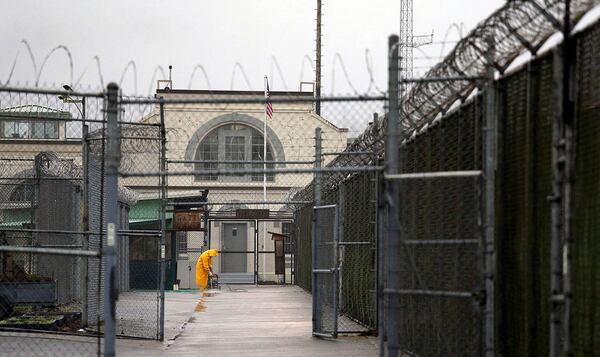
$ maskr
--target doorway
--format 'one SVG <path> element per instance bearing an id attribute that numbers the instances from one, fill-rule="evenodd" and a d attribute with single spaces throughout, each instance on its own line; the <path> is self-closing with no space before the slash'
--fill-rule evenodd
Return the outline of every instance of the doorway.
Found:
<path id="1" fill-rule="evenodd" d="M 247 266 L 248 262 L 247 257 L 248 240 L 247 233 L 247 223 L 222 223 L 223 230 L 221 246 L 222 255 L 221 260 L 221 273 L 247 273 L 248 269 Z"/>

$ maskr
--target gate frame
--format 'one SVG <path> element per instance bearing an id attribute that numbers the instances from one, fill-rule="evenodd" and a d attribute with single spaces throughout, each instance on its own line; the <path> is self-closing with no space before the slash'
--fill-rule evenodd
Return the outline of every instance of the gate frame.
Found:
<path id="1" fill-rule="evenodd" d="M 388 117 L 386 135 L 386 145 L 385 168 L 383 176 L 383 203 L 388 212 L 381 212 L 386 219 L 384 233 L 385 241 L 381 246 L 387 248 L 387 254 L 382 254 L 384 271 L 383 281 L 380 286 L 381 303 L 383 310 L 379 312 L 379 319 L 385 319 L 378 324 L 383 330 L 379 337 L 380 355 L 396 356 L 401 352 L 398 334 L 399 314 L 399 303 L 395 296 L 400 293 L 399 286 L 399 271 L 396 262 L 400 255 L 402 242 L 399 218 L 400 209 L 399 184 L 401 179 L 441 177 L 461 177 L 474 175 L 475 171 L 402 174 L 399 173 L 399 142 L 403 129 L 401 125 L 403 85 L 417 80 L 402 78 L 402 71 L 398 68 L 399 58 L 398 54 L 400 45 L 398 35 L 391 35 L 388 39 Z M 486 126 L 482 130 L 483 147 L 484 151 L 482 170 L 477 172 L 483 179 L 484 194 L 480 196 L 483 204 L 484 234 L 480 244 L 483 248 L 480 254 L 482 262 L 482 289 L 478 292 L 483 306 L 481 342 L 482 355 L 493 356 L 495 352 L 495 307 L 494 303 L 496 266 L 495 237 L 495 182 L 497 155 L 497 102 L 496 98 L 494 58 L 495 52 L 493 35 L 489 35 L 486 39 L 489 44 L 489 49 L 484 55 L 489 65 L 485 77 L 461 78 L 482 84 L 486 87 L 485 115 L 484 119 Z M 448 78 L 441 80 L 451 81 L 456 79 Z M 429 81 L 439 81 L 435 78 Z"/>
<path id="2" fill-rule="evenodd" d="M 293 216 L 283 218 L 279 217 L 264 219 L 241 219 L 233 217 L 211 217 L 210 212 L 207 216 L 207 228 L 206 230 L 208 239 L 207 244 L 208 249 L 215 249 L 211 247 L 212 229 L 211 222 L 235 222 L 254 223 L 253 236 L 254 248 L 253 250 L 239 251 L 226 251 L 221 253 L 240 253 L 253 254 L 254 263 L 253 266 L 253 273 L 254 279 L 253 284 L 257 286 L 261 284 L 258 282 L 259 259 L 260 254 L 274 254 L 274 251 L 258 250 L 258 226 L 260 222 L 270 222 L 291 223 L 294 227 L 295 221 Z M 291 269 L 291 280 L 290 285 L 295 279 L 295 271 L 292 264 Z M 289 253 L 292 257 L 292 262 L 295 260 L 295 252 L 293 251 Z M 284 273 L 284 283 L 279 285 L 287 285 Z M 205 204 L 211 204 L 210 202 Z"/>
<path id="3" fill-rule="evenodd" d="M 315 219 L 313 223 L 313 248 L 312 252 L 314 257 L 318 258 L 317 242 L 320 242 L 318 226 L 318 217 L 321 210 L 334 209 L 334 221 L 332 242 L 333 266 L 329 269 L 317 268 L 316 263 L 318 259 L 313 259 L 312 264 L 312 275 L 313 289 L 312 293 L 313 301 L 313 315 L 312 334 L 317 337 L 338 338 L 339 292 L 339 280 L 340 276 L 339 259 L 339 215 L 340 212 L 338 203 L 332 205 L 314 206 L 313 209 Z M 321 325 L 319 324 L 321 316 L 317 312 L 317 306 L 320 306 L 318 298 L 318 291 L 317 276 L 326 274 L 331 275 L 332 283 L 332 302 L 333 330 L 330 334 L 322 331 L 318 331 L 317 326 Z"/>

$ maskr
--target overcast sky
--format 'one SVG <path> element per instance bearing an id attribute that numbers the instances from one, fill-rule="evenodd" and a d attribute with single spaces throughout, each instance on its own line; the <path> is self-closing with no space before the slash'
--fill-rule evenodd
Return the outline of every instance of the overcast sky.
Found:
<path id="1" fill-rule="evenodd" d="M 212 89 L 231 89 L 233 69 L 239 62 L 247 74 L 252 89 L 262 90 L 264 74 L 270 76 L 271 90 L 285 90 L 284 84 L 273 64 L 272 56 L 277 59 L 288 89 L 298 89 L 301 73 L 305 81 L 313 81 L 312 68 L 304 56 L 314 59 L 315 20 L 315 0 L 228 0 L 160 1 L 156 0 L 114 1 L 21 0 L 4 3 L 0 16 L 3 29 L 0 33 L 0 83 L 6 82 L 15 56 L 19 55 L 10 84 L 36 83 L 33 66 L 22 40 L 30 43 L 39 70 L 45 56 L 57 45 L 69 47 L 73 61 L 73 80 L 65 51 L 58 50 L 48 60 L 40 77 L 40 86 L 57 87 L 63 83 L 76 82 L 85 71 L 77 90 L 99 89 L 100 81 L 93 57 L 99 56 L 105 85 L 110 81 L 119 82 L 126 65 L 133 59 L 137 69 L 137 94 L 147 95 L 162 74 L 153 75 L 158 65 L 166 69 L 172 63 L 174 88 L 187 89 L 194 66 L 201 65 L 206 70 Z M 381 89 L 386 87 L 386 55 L 387 37 L 399 30 L 399 0 L 325 0 L 323 10 L 323 93 L 353 94 L 344 76 L 339 62 L 333 66 L 336 52 L 342 57 L 352 83 L 358 92 L 365 93 L 370 83 L 364 52 L 369 48 L 374 80 Z M 469 30 L 502 4 L 503 0 L 415 0 L 414 35 L 435 33 L 434 41 L 441 42 L 452 23 L 463 23 Z M 136 87 L 131 67 L 121 82 L 125 93 L 132 95 Z M 197 70 L 192 83 L 192 89 L 207 89 L 208 85 L 201 71 Z M 249 89 L 238 67 L 233 82 L 233 89 Z M 419 51 L 415 51 L 415 72 L 423 71 L 427 63 Z M 441 49 L 439 43 L 422 48 L 428 55 L 438 57 Z M 447 39 L 457 41 L 458 32 L 453 30 Z"/>

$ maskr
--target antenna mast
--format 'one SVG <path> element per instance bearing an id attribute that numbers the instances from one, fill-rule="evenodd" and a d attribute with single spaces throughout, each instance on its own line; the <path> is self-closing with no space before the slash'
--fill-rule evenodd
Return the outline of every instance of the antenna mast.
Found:
<path id="1" fill-rule="evenodd" d="M 315 80 L 315 97 L 320 99 L 315 102 L 315 111 L 317 115 L 320 115 L 321 109 L 321 104 L 320 100 L 321 94 L 321 77 L 322 79 L 321 70 L 321 49 L 322 45 L 321 40 L 322 35 L 321 32 L 321 21 L 322 13 L 321 9 L 322 5 L 322 0 L 317 0 L 317 4 L 316 31 L 316 57 Z"/>
<path id="2" fill-rule="evenodd" d="M 413 40 L 413 0 L 400 0 L 400 29 L 399 38 L 400 74 L 400 78 L 412 78 L 413 72 L 413 48 L 412 44 Z"/>
<path id="3" fill-rule="evenodd" d="M 413 36 L 414 16 L 414 8 L 413 6 L 414 0 L 400 0 L 400 20 L 399 47 L 400 65 L 399 74 L 401 79 L 412 78 L 414 74 L 413 72 L 414 66 L 413 62 L 414 58 L 413 53 L 414 48 L 429 44 L 431 44 L 433 40 L 433 33 L 430 35 Z"/>

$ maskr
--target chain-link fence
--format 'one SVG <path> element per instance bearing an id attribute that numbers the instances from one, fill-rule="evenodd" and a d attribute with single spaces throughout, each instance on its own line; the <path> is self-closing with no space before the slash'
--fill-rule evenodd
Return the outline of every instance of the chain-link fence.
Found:
<path id="1" fill-rule="evenodd" d="M 574 91 L 580 95 L 576 97 L 576 130 L 568 131 L 556 98 L 561 98 L 560 72 L 565 60 L 558 49 L 538 57 L 508 74 L 448 112 L 424 123 L 418 130 L 411 130 L 400 146 L 400 166 L 398 175 L 387 175 L 389 180 L 399 181 L 399 254 L 396 262 L 387 261 L 389 277 L 398 276 L 396 288 L 386 290 L 396 305 L 390 304 L 385 311 L 397 315 L 396 325 L 388 333 L 398 330 L 397 351 L 421 355 L 480 355 L 494 353 L 505 355 L 555 354 L 561 351 L 581 356 L 595 354 L 594 331 L 589 329 L 594 319 L 587 315 L 593 305 L 589 272 L 596 270 L 587 253 L 594 250 L 587 228 L 594 224 L 592 199 L 596 186 L 586 179 L 593 175 L 595 165 L 587 160 L 597 144 L 588 136 L 597 129 L 592 123 L 597 111 L 589 98 L 597 90 L 585 78 L 597 78 L 597 66 L 589 57 L 595 48 L 590 41 L 598 35 L 596 25 L 575 37 L 577 77 L 573 78 Z M 574 174 L 559 172 L 570 165 L 569 145 L 576 147 Z M 498 128 L 497 155 L 489 151 L 489 134 Z M 576 187 L 577 196 L 570 201 L 570 187 Z M 574 135 L 560 140 L 560 131 Z M 476 176 L 483 174 L 483 186 Z M 490 207 L 490 199 L 497 201 Z M 566 231 L 573 224 L 573 232 Z"/>
<path id="2" fill-rule="evenodd" d="M 312 272 L 313 300 L 313 333 L 320 336 L 337 337 L 338 330 L 339 288 L 338 252 L 339 236 L 339 213 L 337 205 L 330 205 L 328 206 L 315 206 L 314 211 L 315 219 L 313 231 L 314 233 L 313 254 L 314 260 Z"/>
<path id="3" fill-rule="evenodd" d="M 502 163 L 499 168 L 500 205 L 498 215 L 498 263 L 497 294 L 498 346 L 500 353 L 508 355 L 537 353 L 548 354 L 554 342 L 560 346 L 564 340 L 565 326 L 564 311 L 561 306 L 560 290 L 553 290 L 551 279 L 557 274 L 556 265 L 552 268 L 552 222 L 558 220 L 552 218 L 552 199 L 553 166 L 553 125 L 556 115 L 556 101 L 551 94 L 556 92 L 556 53 L 547 53 L 501 81 L 502 107 L 499 148 Z M 595 335 L 588 327 L 595 321 L 587 312 L 594 305 L 591 290 L 594 285 L 588 273 L 597 269 L 590 263 L 588 254 L 596 249 L 590 239 L 590 230 L 582 230 L 584 226 L 592 227 L 594 220 L 593 196 L 596 188 L 588 178 L 594 175 L 596 165 L 586 159 L 596 150 L 593 138 L 598 129 L 593 125 L 598 114 L 590 99 L 598 90 L 586 79 L 598 77 L 598 66 L 589 61 L 589 55 L 597 49 L 591 44 L 598 35 L 598 25 L 575 37 L 577 44 L 577 104 L 576 168 L 575 196 L 573 200 L 573 252 L 568 256 L 572 262 L 573 296 L 572 325 L 570 332 L 573 339 L 573 354 L 578 355 L 593 355 L 597 349 L 592 342 Z M 552 314 L 556 314 L 553 323 L 559 325 L 557 334 L 551 337 Z M 563 266 L 561 257 L 559 266 L 561 271 Z"/>
<path id="4" fill-rule="evenodd" d="M 145 180 L 165 174 L 166 230 L 176 232 L 177 239 L 166 242 L 167 275 L 174 278 L 164 286 L 169 290 L 171 282 L 184 290 L 198 288 L 195 276 L 195 265 L 200 254 L 210 248 L 220 252 L 213 260 L 213 273 L 218 275 L 219 284 L 284 284 L 293 282 L 310 289 L 313 271 L 309 238 L 304 228 L 312 223 L 297 213 L 309 210 L 313 201 L 314 177 L 319 176 L 319 187 L 323 192 L 323 202 L 336 201 L 339 183 L 348 181 L 352 190 L 358 190 L 362 181 L 369 182 L 372 188 L 353 198 L 349 196 L 342 215 L 363 225 L 362 229 L 348 231 L 347 241 L 340 242 L 339 261 L 343 264 L 338 275 L 339 284 L 340 332 L 366 332 L 373 329 L 376 321 L 376 250 L 375 229 L 376 203 L 375 156 L 372 148 L 382 147 L 381 123 L 373 113 L 382 113 L 385 98 L 349 97 L 322 99 L 322 115 L 314 113 L 314 99 L 311 92 L 271 92 L 266 100 L 264 93 L 250 92 L 158 89 L 156 99 L 123 99 L 124 113 L 135 113 L 146 124 L 164 123 L 166 135 L 165 161 L 152 171 L 138 170 L 122 170 L 123 179 L 130 188 L 132 180 Z M 197 233 L 173 227 L 174 213 L 181 209 L 202 214 L 204 226 Z M 158 198 L 149 191 L 138 205 Z M 273 113 L 270 117 L 265 111 L 266 104 L 272 106 Z M 278 252 L 278 238 L 283 241 L 282 256 Z M 315 145 L 321 148 L 315 161 Z M 321 130 L 318 140 L 314 135 L 317 128 Z M 373 134 L 360 133 L 369 127 Z"/>
<path id="5" fill-rule="evenodd" d="M 164 294 L 168 253 L 166 249 L 166 213 L 162 202 L 165 198 L 165 179 L 161 175 L 131 178 L 120 178 L 120 184 L 136 193 L 136 204 L 130 209 L 130 218 L 126 223 L 128 231 L 121 242 L 127 242 L 120 247 L 128 252 L 128 261 L 117 260 L 117 269 L 120 274 L 128 277 L 129 288 L 120 292 L 116 306 L 116 335 L 162 340 L 164 336 Z M 154 108 L 149 105 L 119 105 L 120 155 L 119 173 L 145 173 L 159 171 L 164 160 L 163 150 L 165 138 L 164 127 L 160 123 L 149 123 L 143 120 Z"/>
<path id="6" fill-rule="evenodd" d="M 377 207 L 378 203 L 377 190 L 377 172 L 358 174 L 343 183 L 338 192 L 338 203 L 340 207 L 340 235 L 339 242 L 340 250 L 339 254 L 340 262 L 340 297 L 339 306 L 340 316 L 338 329 L 340 333 L 365 333 L 375 330 L 377 323 L 377 280 L 378 276 L 377 261 Z"/>
<path id="7" fill-rule="evenodd" d="M 398 177 L 388 176 L 388 181 L 400 181 L 398 223 L 401 238 L 396 262 L 385 261 L 377 276 L 387 282 L 386 271 L 397 277 L 399 286 L 386 292 L 399 303 L 397 324 L 399 350 L 420 355 L 481 355 L 494 350 L 507 355 L 548 353 L 552 345 L 584 355 L 595 353 L 593 319 L 591 315 L 594 282 L 588 281 L 595 265 L 588 259 L 595 246 L 590 240 L 595 215 L 591 201 L 596 185 L 591 182 L 595 165 L 588 160 L 595 147 L 593 123 L 597 110 L 593 97 L 597 90 L 589 79 L 597 77 L 597 63 L 590 59 L 596 48 L 592 43 L 598 32 L 596 25 L 574 37 L 577 42 L 577 129 L 575 174 L 584 181 L 576 180 L 573 219 L 573 235 L 573 241 L 560 240 L 559 263 L 551 263 L 551 223 L 560 221 L 551 217 L 551 206 L 556 198 L 552 195 L 552 126 L 556 116 L 557 77 L 559 52 L 550 52 L 502 77 L 492 89 L 474 92 L 459 105 L 454 103 L 450 111 L 421 122 L 418 129 L 408 131 L 400 145 Z M 306 207 L 295 212 L 299 237 L 297 279 L 300 285 L 310 290 L 309 258 L 312 237 L 310 231 L 314 213 Z M 573 289 L 572 303 L 563 300 L 563 286 L 558 290 L 551 290 L 551 276 L 564 277 L 564 289 Z M 357 232 L 366 226 L 353 218 L 342 225 L 343 232 Z M 344 196 L 347 200 L 373 187 L 365 181 Z M 337 193 L 329 195 L 324 187 L 322 204 L 338 203 Z M 497 155 L 487 150 L 496 146 L 487 136 L 498 129 Z M 558 333 L 550 335 L 551 311 L 558 329 Z M 378 199 L 385 207 L 390 199 L 378 195 Z M 310 197 L 313 187 L 307 187 L 304 197 Z M 376 221 L 384 225 L 386 211 Z M 488 154 L 497 160 L 490 168 Z M 342 263 L 347 267 L 347 246 Z M 364 323 L 370 320 L 363 316 L 358 319 Z M 353 277 L 352 283 L 366 280 Z M 404 132 L 412 124 L 405 122 Z M 389 306 L 382 310 L 390 314 Z M 344 295 L 344 281 L 340 286 Z"/>
<path id="8" fill-rule="evenodd" d="M 103 94 L 83 94 L 70 91 L 55 91 L 4 89 L 0 92 L 0 147 L 2 151 L 0 175 L 0 234 L 3 250 L 0 267 L 2 311 L 3 350 L 9 355 L 49 355 L 57 354 L 88 355 L 101 352 L 101 339 L 106 327 L 107 296 L 113 304 L 116 299 L 117 335 L 161 339 L 160 306 L 160 269 L 135 266 L 133 260 L 146 249 L 155 251 L 152 257 L 155 267 L 160 265 L 160 226 L 137 230 L 129 225 L 152 220 L 157 221 L 161 210 L 157 208 L 151 213 L 136 210 L 139 195 L 134 185 L 119 184 L 115 195 L 114 238 L 106 230 L 108 219 L 106 102 Z M 133 155 L 146 155 L 145 160 L 154 153 L 155 171 L 160 161 L 161 132 L 156 125 L 149 129 L 138 124 L 123 123 L 121 150 L 123 167 L 133 170 L 134 163 L 143 166 L 145 161 Z M 115 248 L 116 274 L 111 278 L 114 284 L 112 294 L 106 295 L 108 270 L 103 255 L 109 240 Z M 149 140 L 157 142 L 151 149 L 143 150 Z M 151 188 L 157 191 L 160 186 L 157 179 Z M 140 243 L 137 238 L 147 238 L 151 243 Z M 24 339 L 15 338 L 21 332 Z"/>
<path id="9" fill-rule="evenodd" d="M 144 122 L 153 123 L 164 122 L 166 129 L 166 168 L 168 175 L 168 203 L 204 212 L 208 220 L 204 233 L 181 232 L 179 251 L 173 261 L 180 281 L 190 288 L 195 288 L 194 269 L 198 256 L 209 247 L 219 250 L 221 254 L 212 263 L 221 283 L 280 283 L 291 280 L 291 252 L 284 257 L 285 273 L 275 273 L 275 243 L 272 233 L 290 236 L 295 193 L 309 183 L 314 166 L 314 127 L 323 127 L 326 135 L 325 146 L 329 152 L 344 151 L 350 136 L 358 130 L 345 126 L 364 125 L 355 121 L 344 106 L 323 106 L 333 114 L 326 118 L 313 114 L 313 101 L 311 92 L 271 92 L 274 115 L 269 119 L 264 112 L 265 100 L 262 92 L 161 90 L 156 94 L 161 98 L 148 103 L 154 107 L 144 118 Z M 144 102 L 132 100 L 127 106 L 145 106 Z M 185 204 L 176 202 L 188 200 Z"/>
<path id="10" fill-rule="evenodd" d="M 398 287 L 390 298 L 398 301 L 399 315 L 398 326 L 399 350 L 418 355 L 479 355 L 482 350 L 482 309 L 485 299 L 483 259 L 482 211 L 481 148 L 480 129 L 482 125 L 480 97 L 472 102 L 458 109 L 402 143 L 399 158 L 400 163 L 399 176 L 389 178 L 399 182 L 399 206 L 400 248 L 398 256 L 387 264 L 397 264 Z"/>
<path id="11" fill-rule="evenodd" d="M 577 68 L 578 90 L 577 113 L 578 113 L 575 175 L 576 183 L 573 200 L 575 221 L 573 226 L 574 244 L 572 253 L 573 287 L 573 354 L 580 356 L 600 354 L 600 316 L 597 312 L 600 299 L 600 281 L 597 274 L 600 270 L 600 263 L 597 258 L 600 253 L 600 231 L 598 227 L 600 220 L 598 203 L 600 163 L 594 154 L 599 152 L 600 140 L 600 101 L 600 86 L 597 80 L 600 76 L 600 63 L 598 59 L 600 52 L 600 25 L 597 24 L 578 38 L 577 49 Z"/>
<path id="12" fill-rule="evenodd" d="M 0 132 L 1 164 L 0 175 L 0 301 L 1 305 L 0 336 L 3 355 L 92 355 L 100 353 L 104 311 L 102 249 L 105 240 L 103 232 L 103 213 L 98 208 L 104 205 L 102 172 L 103 154 L 100 149 L 86 158 L 82 155 L 82 138 L 88 127 L 83 125 L 85 117 L 97 129 L 103 124 L 102 99 L 99 95 L 79 96 L 76 100 L 65 93 L 33 91 L 2 90 L 0 94 Z M 127 221 L 127 199 L 121 199 L 122 209 L 120 213 Z"/>
<path id="13" fill-rule="evenodd" d="M 0 89 L 0 344 L 4 353 L 18 355 L 65 353 L 77 355 L 100 353 L 100 334 L 163 339 L 165 290 L 204 288 L 196 275 L 197 258 L 210 247 L 222 253 L 212 263 L 220 284 L 281 284 L 293 282 L 312 292 L 315 300 L 315 332 L 325 334 L 378 332 L 389 351 L 423 355 L 526 355 L 558 351 L 593 356 L 597 347 L 596 235 L 597 152 L 598 78 L 598 24 L 575 36 L 575 121 L 565 122 L 556 109 L 565 57 L 554 50 L 493 81 L 493 69 L 503 72 L 518 52 L 509 26 L 504 26 L 496 47 L 485 29 L 497 23 L 488 20 L 424 79 L 397 79 L 396 43 L 390 46 L 390 92 L 387 96 L 322 98 L 317 107 L 312 92 L 258 92 L 183 90 L 159 87 L 154 98 L 121 97 L 113 84 L 106 93 L 82 94 L 65 91 Z M 534 23 L 544 28 L 519 39 L 536 48 L 550 32 L 549 21 L 541 20 L 533 2 L 513 2 L 489 18 L 504 21 L 503 15 L 537 13 Z M 478 47 L 476 65 L 466 66 L 474 47 Z M 550 4 L 550 15 L 559 15 L 562 9 Z M 576 15 L 588 5 L 577 0 Z M 396 92 L 410 82 L 410 93 Z"/>
<path id="14" fill-rule="evenodd" d="M 308 289 L 320 287 L 319 295 L 324 290 L 329 292 L 327 301 L 334 299 L 336 308 L 335 319 L 335 331 L 340 334 L 355 333 L 368 333 L 376 330 L 377 318 L 377 241 L 376 237 L 377 219 L 377 195 L 378 177 L 377 156 L 381 151 L 383 144 L 381 122 L 375 114 L 364 133 L 352 142 L 344 152 L 339 154 L 325 166 L 325 171 L 317 174 L 317 179 L 304 189 L 296 194 L 296 200 L 311 200 L 316 197 L 314 202 L 338 207 L 339 225 L 336 232 L 339 238 L 329 258 L 333 259 L 332 267 L 338 275 L 334 277 L 335 286 L 314 286 L 311 279 L 317 278 L 326 279 L 320 273 L 310 274 L 311 269 L 320 269 L 311 266 L 311 252 L 316 248 L 322 255 L 322 249 L 313 246 L 313 238 L 310 227 L 316 223 L 328 225 L 331 229 L 332 220 L 318 216 L 319 210 L 314 211 L 308 207 L 299 208 L 295 214 L 298 230 L 296 279 L 298 284 Z M 330 153 L 318 151 L 318 157 L 327 158 Z"/>

